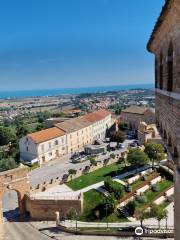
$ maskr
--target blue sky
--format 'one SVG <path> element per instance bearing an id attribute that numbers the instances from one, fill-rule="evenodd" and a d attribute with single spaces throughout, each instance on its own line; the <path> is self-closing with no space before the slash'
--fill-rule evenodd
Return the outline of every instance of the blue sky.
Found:
<path id="1" fill-rule="evenodd" d="M 116 85 L 120 85 L 150 83 L 154 82 L 153 63 L 153 56 L 146 51 L 146 45 L 153 27 L 165 0 L 54 0 L 6 0 L 1 2 L 0 18 L 0 90 L 43 89 L 52 88 L 78 87 Z"/>

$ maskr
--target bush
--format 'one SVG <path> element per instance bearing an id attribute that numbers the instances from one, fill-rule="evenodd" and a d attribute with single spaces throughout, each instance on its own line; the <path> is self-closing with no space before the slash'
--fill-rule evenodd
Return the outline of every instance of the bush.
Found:
<path id="1" fill-rule="evenodd" d="M 91 157 L 90 162 L 92 166 L 97 166 L 97 163 L 95 159 L 93 157 L 92 159 Z"/>
<path id="2" fill-rule="evenodd" d="M 142 180 L 145 181 L 149 180 L 148 179 L 148 177 L 149 176 L 146 175 L 142 176 Z"/>
<path id="3" fill-rule="evenodd" d="M 128 185 L 126 187 L 125 185 L 125 190 L 127 193 L 132 192 L 132 186 Z"/>
<path id="4" fill-rule="evenodd" d="M 142 195 L 137 195 L 136 197 L 136 201 L 143 204 L 143 203 L 147 203 L 147 197 Z"/>
<path id="5" fill-rule="evenodd" d="M 110 158 L 115 159 L 115 154 L 111 153 L 113 154 L 110 154 Z"/>
<path id="6" fill-rule="evenodd" d="M 135 201 L 130 201 L 126 206 L 126 207 L 128 211 L 131 215 L 135 215 L 134 214 L 137 204 L 137 202 Z"/>
<path id="7" fill-rule="evenodd" d="M 114 181 L 109 177 L 104 181 L 104 185 L 106 189 L 109 193 L 113 193 L 116 199 L 119 199 L 123 197 L 124 193 L 124 187 L 118 183 Z"/>
<path id="8" fill-rule="evenodd" d="M 159 186 L 157 185 L 152 185 L 151 189 L 153 190 L 151 191 L 157 192 L 161 191 L 160 190 Z"/>
<path id="9" fill-rule="evenodd" d="M 74 208 L 70 208 L 67 214 L 68 215 L 66 215 L 68 220 L 75 220 L 77 216 L 77 213 L 75 209 Z"/>

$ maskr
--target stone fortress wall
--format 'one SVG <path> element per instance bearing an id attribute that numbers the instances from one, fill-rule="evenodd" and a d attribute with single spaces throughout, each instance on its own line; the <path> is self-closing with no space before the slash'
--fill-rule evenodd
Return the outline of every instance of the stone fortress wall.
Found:
<path id="1" fill-rule="evenodd" d="M 148 50 L 155 55 L 155 76 L 156 98 L 156 121 L 159 128 L 161 134 L 168 149 L 171 154 L 175 167 L 174 166 L 175 172 L 175 239 L 180 239 L 180 230 L 179 226 L 180 220 L 180 0 L 166 0 L 165 4 L 158 20 L 152 34 L 147 46 Z"/>

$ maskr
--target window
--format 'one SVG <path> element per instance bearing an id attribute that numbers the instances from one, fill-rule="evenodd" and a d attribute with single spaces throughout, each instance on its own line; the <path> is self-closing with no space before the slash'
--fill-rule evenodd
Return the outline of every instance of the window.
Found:
<path id="1" fill-rule="evenodd" d="M 172 43 L 170 43 L 168 51 L 167 66 L 168 75 L 167 84 L 167 91 L 171 91 L 170 92 L 173 90 L 173 47 Z"/>
<path id="2" fill-rule="evenodd" d="M 51 148 L 51 141 L 49 144 L 49 148 Z"/>
<path id="3" fill-rule="evenodd" d="M 27 145 L 26 149 L 27 153 L 29 151 L 28 147 Z"/>
<path id="4" fill-rule="evenodd" d="M 44 151 L 44 145 L 41 145 L 41 150 Z"/>
<path id="5" fill-rule="evenodd" d="M 55 145 L 58 145 L 58 140 L 55 140 Z"/>
<path id="6" fill-rule="evenodd" d="M 160 57 L 160 62 L 159 75 L 159 88 L 162 89 L 163 89 L 163 56 L 161 52 Z"/>

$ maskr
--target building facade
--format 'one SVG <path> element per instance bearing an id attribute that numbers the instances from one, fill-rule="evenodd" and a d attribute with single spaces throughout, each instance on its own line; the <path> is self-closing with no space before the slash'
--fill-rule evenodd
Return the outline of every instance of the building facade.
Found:
<path id="1" fill-rule="evenodd" d="M 21 160 L 28 162 L 38 162 L 41 164 L 60 157 L 66 154 L 72 154 L 76 152 L 84 151 L 85 145 L 92 144 L 95 139 L 99 140 L 103 140 L 106 135 L 106 131 L 111 127 L 112 123 L 111 113 L 102 109 L 97 111 L 77 118 L 73 118 L 56 124 L 52 127 L 45 130 L 39 131 L 28 135 L 20 139 L 19 145 L 20 151 L 20 156 Z"/>
<path id="2" fill-rule="evenodd" d="M 139 142 L 141 145 L 145 145 L 147 143 L 162 143 L 162 141 L 161 136 L 160 136 L 156 126 L 155 124 L 149 124 L 149 125 L 144 122 L 141 122 L 139 126 L 138 133 L 138 138 Z"/>
<path id="3" fill-rule="evenodd" d="M 67 146 L 67 153 L 72 153 L 84 150 L 84 146 L 87 144 L 93 143 L 92 142 L 93 138 L 92 137 L 92 124 L 86 120 L 82 118 L 74 118 L 61 123 L 55 124 L 56 127 L 66 132 Z"/>
<path id="4" fill-rule="evenodd" d="M 110 112 L 103 109 L 95 112 L 84 115 L 82 118 L 90 122 L 91 122 L 92 126 L 92 134 L 93 140 L 103 140 L 106 136 L 107 131 L 114 123 L 112 119 L 112 116 Z"/>
<path id="5" fill-rule="evenodd" d="M 42 164 L 49 161 L 60 157 L 61 156 L 65 155 L 67 152 L 67 143 L 66 136 L 65 132 L 55 127 L 36 132 L 28 135 L 20 139 L 19 145 L 20 151 L 20 159 L 27 162 L 39 162 L 39 164 Z"/>
<path id="6" fill-rule="evenodd" d="M 146 122 L 147 124 L 151 124 L 155 123 L 155 114 L 153 109 L 143 107 L 135 106 L 131 106 L 121 111 L 120 120 L 126 122 L 128 126 L 128 128 L 134 131 L 138 131 L 139 126 L 141 122 Z"/>
<path id="7" fill-rule="evenodd" d="M 168 149 L 172 156 L 174 164 L 175 180 L 175 227 L 175 239 L 180 240 L 180 230 L 179 226 L 180 220 L 180 0 L 166 0 L 165 4 L 153 31 L 147 46 L 148 50 L 155 55 L 155 77 L 156 99 L 156 122 L 164 141 L 168 148 Z"/>

